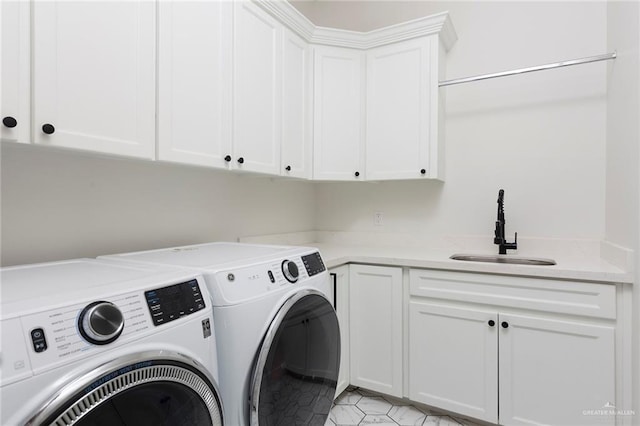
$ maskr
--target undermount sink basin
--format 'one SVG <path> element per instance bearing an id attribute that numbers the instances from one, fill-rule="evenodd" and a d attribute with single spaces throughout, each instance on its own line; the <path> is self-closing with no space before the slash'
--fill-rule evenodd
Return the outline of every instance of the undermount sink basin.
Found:
<path id="1" fill-rule="evenodd" d="M 551 259 L 535 258 L 524 257 L 505 255 L 488 255 L 466 254 L 455 254 L 449 257 L 454 260 L 479 262 L 513 264 L 547 266 L 556 265 L 555 261 Z"/>

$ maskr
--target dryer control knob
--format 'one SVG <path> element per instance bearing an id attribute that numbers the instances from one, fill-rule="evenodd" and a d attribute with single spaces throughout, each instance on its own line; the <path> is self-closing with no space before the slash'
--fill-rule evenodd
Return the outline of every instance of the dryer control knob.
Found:
<path id="1" fill-rule="evenodd" d="M 299 271 L 297 265 L 292 261 L 288 260 L 284 260 L 282 264 L 282 270 L 285 277 L 289 282 L 293 283 L 297 282 L 299 275 Z"/>
<path id="2" fill-rule="evenodd" d="M 98 301 L 90 304 L 84 308 L 79 317 L 78 322 L 78 326 L 81 334 L 88 342 L 99 345 L 104 345 L 113 342 L 119 337 L 123 330 L 124 326 L 124 318 L 119 308 L 111 302 L 103 301 Z"/>

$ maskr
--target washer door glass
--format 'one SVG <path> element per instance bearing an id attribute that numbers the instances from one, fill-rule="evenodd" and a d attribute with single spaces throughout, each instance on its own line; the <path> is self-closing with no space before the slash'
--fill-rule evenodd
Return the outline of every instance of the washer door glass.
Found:
<path id="1" fill-rule="evenodd" d="M 81 379 L 70 386 L 77 389 L 71 396 L 55 401 L 38 415 L 44 418 L 44 422 L 38 417 L 32 419 L 32 424 L 49 424 L 59 426 L 75 425 L 82 426 L 129 426 L 188 425 L 219 426 L 223 424 L 221 407 L 217 390 L 206 375 L 195 364 L 166 359 L 142 360 L 132 363 L 120 363 L 117 367 L 106 368 L 98 375 L 87 381 Z"/>
<path id="2" fill-rule="evenodd" d="M 324 424 L 329 413 L 336 390 L 340 355 L 340 337 L 337 317 L 334 309 L 325 297 L 313 291 L 305 291 L 294 296 L 285 303 L 268 330 L 256 362 L 254 374 L 253 393 L 251 400 L 251 424 L 260 426 L 283 425 Z"/>
<path id="3" fill-rule="evenodd" d="M 153 383 L 138 385 L 119 394 L 100 405 L 85 416 L 76 424 L 80 426 L 141 426 L 178 425 L 191 426 L 195 425 L 214 426 L 206 405 L 200 396 L 186 386 L 170 382 L 157 382 Z"/>

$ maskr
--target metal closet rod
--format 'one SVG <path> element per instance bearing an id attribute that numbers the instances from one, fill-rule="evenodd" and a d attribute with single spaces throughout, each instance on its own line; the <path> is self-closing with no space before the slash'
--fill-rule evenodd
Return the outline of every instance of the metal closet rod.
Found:
<path id="1" fill-rule="evenodd" d="M 463 78 L 447 80 L 439 82 L 439 87 L 465 83 L 482 80 L 520 74 L 557 68 L 595 62 L 615 59 L 618 53 L 614 52 L 601 55 L 552 63 L 548 64 L 513 70 L 475 76 Z"/>

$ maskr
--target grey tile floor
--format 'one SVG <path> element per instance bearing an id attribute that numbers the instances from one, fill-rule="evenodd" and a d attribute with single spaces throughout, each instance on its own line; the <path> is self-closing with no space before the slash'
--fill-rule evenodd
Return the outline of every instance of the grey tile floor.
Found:
<path id="1" fill-rule="evenodd" d="M 406 401 L 379 394 L 363 389 L 350 386 L 335 401 L 325 426 L 358 426 L 362 425 L 417 426 L 478 426 L 478 424 L 464 419 L 457 418 L 413 405 Z"/>

